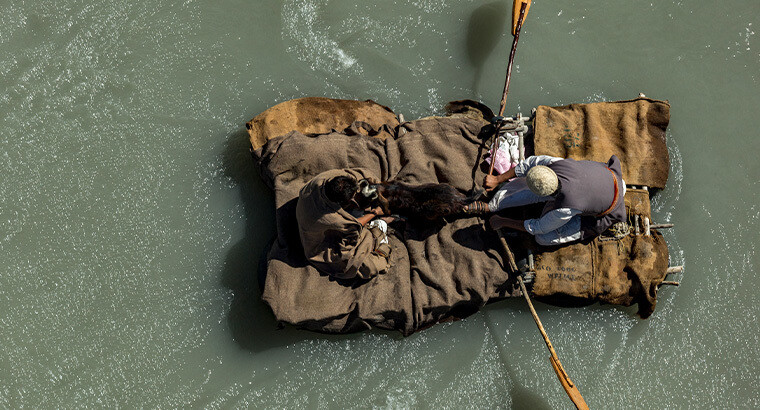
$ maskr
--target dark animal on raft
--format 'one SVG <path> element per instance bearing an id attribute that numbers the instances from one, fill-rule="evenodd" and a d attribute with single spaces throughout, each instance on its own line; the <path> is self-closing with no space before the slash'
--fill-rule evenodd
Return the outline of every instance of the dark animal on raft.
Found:
<path id="1" fill-rule="evenodd" d="M 462 214 L 465 207 L 476 199 L 473 197 L 469 197 L 459 191 L 451 185 L 430 183 L 418 185 L 411 185 L 399 182 L 386 182 L 375 185 L 382 206 L 386 207 L 391 213 L 418 219 L 434 220 L 453 215 Z M 384 198 L 388 204 L 382 204 Z"/>

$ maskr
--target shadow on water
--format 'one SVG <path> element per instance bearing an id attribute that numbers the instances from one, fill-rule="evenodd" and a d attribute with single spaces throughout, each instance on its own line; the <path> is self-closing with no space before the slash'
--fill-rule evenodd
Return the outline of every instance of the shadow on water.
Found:
<path id="1" fill-rule="evenodd" d="M 518 410 L 522 409 L 539 410 L 550 410 L 554 408 L 546 401 L 546 399 L 527 388 L 519 384 L 513 380 L 509 393 L 512 400 L 511 408 Z M 509 370 L 509 366 L 503 366 L 511 379 L 512 377 L 511 370 Z"/>
<path id="2" fill-rule="evenodd" d="M 497 334 L 494 330 L 495 326 L 487 313 L 493 312 L 492 308 L 486 308 L 482 313 L 488 330 L 496 343 L 497 353 L 503 369 L 510 383 L 509 390 L 509 394 L 512 409 L 528 409 L 535 410 L 552 409 L 552 406 L 540 395 L 520 383 L 520 379 L 513 368 L 510 364 L 510 359 L 515 356 L 506 350 L 505 343 Z M 524 301 L 515 299 L 506 300 L 499 302 L 500 310 L 507 306 L 510 310 L 519 311 L 524 310 Z"/>
<path id="3" fill-rule="evenodd" d="M 493 2 L 481 6 L 474 10 L 470 17 L 467 32 L 467 55 L 470 62 L 475 68 L 475 72 L 472 89 L 473 95 L 477 95 L 477 86 L 480 80 L 482 73 L 484 64 L 492 53 L 504 33 L 508 12 L 508 7 L 507 2 Z"/>
<path id="4" fill-rule="evenodd" d="M 262 299 L 263 274 L 265 274 L 267 253 L 276 235 L 274 196 L 270 189 L 264 184 L 249 151 L 250 145 L 246 129 L 240 128 L 227 135 L 226 143 L 223 153 L 223 163 L 225 175 L 235 181 L 239 188 L 241 200 L 244 207 L 245 226 L 244 237 L 228 250 L 220 276 L 221 284 L 232 291 L 233 297 L 227 317 L 228 324 L 232 337 L 241 348 L 253 352 L 261 352 L 275 347 L 291 345 L 306 339 L 335 340 L 349 340 L 362 337 L 360 333 L 336 335 L 312 333 L 286 326 L 280 326 L 270 309 Z M 373 333 L 385 335 L 396 340 L 402 337 L 400 333 L 373 329 Z"/>
<path id="5" fill-rule="evenodd" d="M 228 135 L 223 154 L 223 160 L 225 175 L 231 178 L 237 183 L 244 208 L 245 228 L 245 236 L 228 250 L 220 277 L 221 284 L 233 292 L 233 298 L 227 320 L 233 338 L 242 348 L 252 351 L 262 351 L 270 348 L 295 343 L 303 338 L 295 329 L 280 329 L 272 313 L 262 300 L 258 276 L 266 271 L 259 268 L 265 265 L 267 251 L 275 235 L 274 196 L 270 189 L 263 183 L 249 151 L 250 145 L 247 132 L 242 127 Z"/>

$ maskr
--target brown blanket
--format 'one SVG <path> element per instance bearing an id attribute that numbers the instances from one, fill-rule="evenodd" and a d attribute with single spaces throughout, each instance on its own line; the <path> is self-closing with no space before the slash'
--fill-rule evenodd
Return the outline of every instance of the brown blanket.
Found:
<path id="1" fill-rule="evenodd" d="M 643 318 L 649 317 L 655 309 L 658 288 L 664 279 L 668 266 L 668 253 L 667 246 L 661 234 L 654 232 L 651 236 L 637 235 L 629 235 L 618 241 L 595 240 L 589 244 L 578 243 L 536 254 L 536 272 L 531 294 L 545 302 L 560 305 L 583 305 L 598 302 L 628 306 L 638 304 L 638 314 Z"/>
<path id="2" fill-rule="evenodd" d="M 296 130 L 275 138 L 276 134 L 261 135 L 251 131 L 254 154 L 266 183 L 274 189 L 277 223 L 277 238 L 269 253 L 263 298 L 280 321 L 315 331 L 341 333 L 373 328 L 398 329 L 405 335 L 441 321 L 464 317 L 475 312 L 488 302 L 520 294 L 514 278 L 506 274 L 497 236 L 477 217 L 463 217 L 435 223 L 412 221 L 389 236 L 393 250 L 389 272 L 368 281 L 331 279 L 306 263 L 294 215 L 299 190 L 312 178 L 325 170 L 358 167 L 367 169 L 382 180 L 398 180 L 409 183 L 444 182 L 466 192 L 485 176 L 480 167 L 484 150 L 480 134 L 485 123 L 477 116 L 457 115 L 451 118 L 433 117 L 401 124 L 390 139 L 383 133 L 361 132 L 372 127 L 352 125 L 346 131 L 306 135 Z M 537 249 L 530 243 L 514 250 L 518 253 L 532 246 L 539 262 L 533 293 L 551 303 L 563 303 L 564 295 L 588 303 L 596 301 L 629 305 L 639 303 L 641 315 L 647 317 L 654 308 L 657 287 L 662 280 L 667 262 L 667 248 L 659 234 L 645 238 L 633 238 L 603 243 L 597 240 L 588 245 L 580 244 L 558 249 Z M 611 108 L 608 113 L 596 112 L 587 105 L 552 108 L 540 107 L 536 122 L 536 153 L 598 160 L 595 155 L 621 154 L 609 147 L 598 151 L 589 147 L 576 153 L 550 151 L 544 144 L 555 146 L 566 134 L 546 131 L 546 118 L 560 120 L 566 111 L 589 112 L 592 117 L 617 118 L 618 124 L 630 124 L 630 114 L 647 124 L 647 139 L 662 138 L 662 148 L 652 149 L 650 162 L 659 166 L 638 180 L 632 173 L 625 181 L 653 186 L 664 185 L 667 178 L 667 151 L 664 147 L 664 130 L 667 125 L 667 104 L 656 102 L 647 105 L 642 112 L 661 112 L 643 116 L 619 107 L 619 103 L 601 103 Z M 625 146 L 631 125 L 620 125 L 618 131 L 602 135 Z M 298 124 L 278 125 L 278 131 L 308 127 L 307 117 L 295 113 L 300 119 Z M 645 195 L 636 208 L 639 215 L 649 214 L 648 199 Z M 568 264 L 573 262 L 579 278 L 568 274 Z M 585 121 L 575 116 L 561 121 Z M 520 238 L 509 238 L 515 247 Z M 390 130 L 387 122 L 380 128 Z"/>
<path id="3" fill-rule="evenodd" d="M 630 185 L 643 185 L 663 189 L 667 181 L 669 169 L 669 158 L 665 141 L 665 132 L 669 122 L 670 105 L 666 102 L 644 98 L 638 98 L 634 100 L 585 104 L 575 104 L 559 107 L 539 106 L 536 113 L 535 124 L 535 153 L 565 158 L 582 159 L 604 162 L 612 155 L 616 155 L 623 163 L 623 179 Z"/>
<path id="4" fill-rule="evenodd" d="M 263 297 L 279 320 L 307 329 L 326 332 L 348 332 L 374 327 L 400 330 L 405 334 L 447 319 L 464 317 L 475 312 L 490 300 L 516 295 L 516 287 L 503 268 L 502 256 L 491 246 L 498 243 L 495 234 L 484 227 L 482 219 L 473 217 L 436 222 L 409 221 L 406 227 L 389 236 L 393 249 L 389 272 L 368 281 L 337 281 L 319 272 L 306 263 L 293 216 L 299 190 L 309 180 L 324 170 L 357 167 L 366 168 L 383 180 L 396 179 L 408 182 L 446 182 L 466 192 L 472 188 L 474 180 L 484 179 L 479 167 L 480 141 L 477 137 L 484 123 L 472 119 L 431 118 L 402 124 L 405 134 L 397 139 L 381 139 L 335 132 L 308 136 L 295 131 L 270 141 L 258 152 L 262 175 L 275 190 L 278 236 L 270 252 Z"/>
<path id="5" fill-rule="evenodd" d="M 395 114 L 388 108 L 369 100 L 363 101 L 332 99 L 321 97 L 307 97 L 285 101 L 272 107 L 257 116 L 246 124 L 253 150 L 261 148 L 269 139 L 283 135 L 293 130 L 308 134 L 318 134 L 327 133 L 333 130 L 342 130 L 353 125 L 355 121 L 361 121 L 369 125 L 365 129 L 361 123 L 354 128 L 359 132 L 367 136 L 370 132 L 367 128 L 371 129 L 374 137 L 385 138 L 392 136 L 392 129 L 399 124 Z"/>
<path id="6" fill-rule="evenodd" d="M 624 180 L 629 185 L 642 185 L 655 188 L 664 188 L 667 181 L 670 163 L 665 139 L 670 107 L 667 102 L 640 97 L 633 100 L 570 105 L 559 107 L 540 106 L 536 111 L 534 145 L 536 154 L 602 161 L 615 154 L 621 159 Z M 589 244 L 576 244 L 556 249 L 543 249 L 536 255 L 537 269 L 532 293 L 547 302 L 558 304 L 586 304 L 596 301 L 627 306 L 638 304 L 638 314 L 643 318 L 650 316 L 655 308 L 658 288 L 665 278 L 668 262 L 667 244 L 659 233 L 655 232 L 650 236 L 630 235 L 619 241 L 596 240 Z M 645 218 L 651 219 L 649 192 L 630 188 L 625 197 L 629 225 L 633 226 Z"/>

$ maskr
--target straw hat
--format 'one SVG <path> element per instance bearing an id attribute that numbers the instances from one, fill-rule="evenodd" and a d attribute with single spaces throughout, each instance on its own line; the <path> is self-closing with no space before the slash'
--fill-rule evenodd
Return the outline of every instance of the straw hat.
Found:
<path id="1" fill-rule="evenodd" d="M 526 179 L 527 184 L 530 190 L 537 195 L 543 197 L 553 194 L 558 189 L 558 178 L 553 170 L 546 166 L 539 165 L 533 167 L 527 172 Z"/>

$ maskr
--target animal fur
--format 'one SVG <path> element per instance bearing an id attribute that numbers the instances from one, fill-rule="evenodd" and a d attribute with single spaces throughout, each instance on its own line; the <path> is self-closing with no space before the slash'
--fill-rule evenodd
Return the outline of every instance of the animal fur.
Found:
<path id="1" fill-rule="evenodd" d="M 445 217 L 462 213 L 466 205 L 472 202 L 475 198 L 467 197 L 452 186 L 447 184 L 436 184 L 432 183 L 419 185 L 413 185 L 397 182 L 385 182 L 377 185 L 378 193 L 387 200 L 389 209 L 392 213 L 417 219 L 421 218 L 429 220 L 441 219 Z"/>

